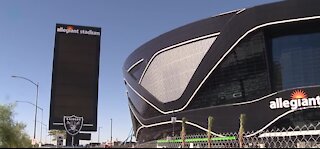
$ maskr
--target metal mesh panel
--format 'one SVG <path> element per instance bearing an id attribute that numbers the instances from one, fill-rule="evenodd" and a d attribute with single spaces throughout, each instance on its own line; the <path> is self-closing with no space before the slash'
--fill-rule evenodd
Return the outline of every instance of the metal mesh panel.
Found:
<path id="1" fill-rule="evenodd" d="M 161 102 L 165 103 L 176 100 L 181 96 L 186 87 L 195 71 L 203 58 L 205 54 L 213 43 L 217 37 L 213 37 L 187 44 L 165 51 L 156 56 L 151 63 L 146 72 L 140 84 L 153 95 Z"/>

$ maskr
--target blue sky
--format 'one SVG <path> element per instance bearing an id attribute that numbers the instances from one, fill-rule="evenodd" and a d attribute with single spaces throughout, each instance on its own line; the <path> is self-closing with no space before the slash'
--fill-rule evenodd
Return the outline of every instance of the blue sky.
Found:
<path id="1" fill-rule="evenodd" d="M 0 7 L 0 104 L 12 103 L 16 100 L 22 100 L 31 102 L 35 102 L 36 87 L 25 80 L 12 78 L 10 76 L 14 75 L 23 76 L 30 79 L 35 82 L 39 82 L 39 106 L 44 109 L 43 118 L 44 123 L 48 125 L 50 103 L 51 83 L 55 28 L 56 23 L 102 27 L 100 62 L 99 95 L 98 116 L 98 126 L 102 127 L 100 137 L 100 141 L 105 141 L 110 139 L 110 118 L 113 119 L 113 139 L 124 140 L 127 136 L 132 126 L 123 82 L 122 69 L 123 64 L 128 55 L 141 45 L 154 38 L 166 32 L 183 25 L 228 11 L 255 6 L 276 1 L 276 0 L 196 0 L 99 0 L 58 0 L 52 1 L 34 0 L 22 1 L 2 0 Z M 34 118 L 34 107 L 28 104 L 23 103 L 19 103 L 15 110 L 15 120 L 27 124 L 26 131 L 31 137 L 33 136 Z M 42 139 L 47 141 L 51 138 L 45 136 L 47 128 L 44 128 Z M 40 126 L 38 122 L 37 133 L 37 138 L 40 138 Z M 92 140 L 97 141 L 97 133 L 92 133 Z M 38 116 L 39 121 L 41 118 L 41 110 Z"/>

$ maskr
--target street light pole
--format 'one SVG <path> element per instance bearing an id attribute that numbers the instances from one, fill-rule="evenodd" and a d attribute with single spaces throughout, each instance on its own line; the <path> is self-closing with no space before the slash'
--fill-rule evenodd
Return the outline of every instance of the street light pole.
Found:
<path id="1" fill-rule="evenodd" d="M 36 139 L 36 130 L 37 122 L 36 124 L 37 116 L 37 111 L 38 107 L 37 109 L 38 101 L 38 89 L 39 87 L 38 83 L 36 84 L 35 84 L 37 89 L 36 93 L 37 91 L 36 96 L 36 103 L 35 114 L 35 118 L 34 131 L 34 139 Z"/>
<path id="2" fill-rule="evenodd" d="M 24 77 L 18 76 L 11 76 L 14 78 L 18 78 L 26 80 L 30 82 L 35 85 L 37 90 L 36 90 L 35 109 L 35 114 L 34 129 L 34 133 L 33 138 L 35 141 L 36 137 L 36 132 L 37 118 L 37 109 L 38 105 L 37 107 L 38 103 L 38 95 L 39 83 L 35 83 L 29 79 Z"/>
<path id="3" fill-rule="evenodd" d="M 41 124 L 46 126 L 47 125 L 43 124 L 43 108 L 40 107 L 35 105 L 35 104 L 32 103 L 28 101 L 14 101 L 16 102 L 27 103 L 32 105 L 40 109 L 41 110 L 41 114 L 42 118 L 41 117 L 41 122 L 38 123 L 42 123 Z M 40 141 L 42 144 L 42 129 L 43 129 L 41 125 L 41 132 Z"/>
<path id="4" fill-rule="evenodd" d="M 113 144 L 112 143 L 112 118 L 110 119 L 111 121 L 111 148 Z"/>
<path id="5" fill-rule="evenodd" d="M 42 122 L 38 121 L 37 122 L 41 124 L 41 136 L 40 141 L 42 145 L 42 131 L 43 127 L 47 128 L 47 125 Z M 46 138 L 47 139 L 46 137 L 44 142 L 47 142 Z M 48 132 L 47 131 L 47 133 L 48 133 Z"/>
<path id="6" fill-rule="evenodd" d="M 45 144 L 49 143 L 47 142 L 48 132 L 47 125 L 43 124 L 41 125 L 45 126 L 46 133 L 44 134 L 46 134 L 45 137 L 45 142 L 44 140 Z"/>
<path id="7" fill-rule="evenodd" d="M 42 133 L 43 125 L 42 127 L 43 123 L 43 110 L 42 108 L 41 121 L 41 131 L 40 135 L 41 133 L 40 138 L 40 142 L 42 146 Z"/>

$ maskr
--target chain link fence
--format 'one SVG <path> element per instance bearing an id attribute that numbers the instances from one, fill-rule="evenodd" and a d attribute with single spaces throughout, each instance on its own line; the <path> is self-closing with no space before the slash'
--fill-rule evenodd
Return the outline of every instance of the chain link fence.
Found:
<path id="1" fill-rule="evenodd" d="M 243 147 L 246 148 L 320 148 L 320 122 L 316 124 L 305 125 L 300 127 L 291 128 L 293 127 L 281 129 L 269 130 L 263 131 L 252 136 L 247 136 L 255 132 L 246 132 L 243 139 Z M 213 137 L 211 143 L 212 148 L 240 148 L 239 137 L 238 133 L 225 133 L 220 135 L 225 137 Z M 136 147 L 143 148 L 181 148 L 182 144 L 182 141 L 180 137 L 167 137 L 167 138 L 136 145 Z M 207 134 L 196 134 L 194 135 L 186 135 L 185 146 L 187 148 L 208 148 L 208 141 Z"/>

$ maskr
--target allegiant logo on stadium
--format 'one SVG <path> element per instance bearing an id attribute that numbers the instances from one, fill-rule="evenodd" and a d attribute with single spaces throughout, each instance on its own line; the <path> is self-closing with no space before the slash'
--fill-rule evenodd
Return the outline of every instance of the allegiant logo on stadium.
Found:
<path id="1" fill-rule="evenodd" d="M 67 28 L 65 28 L 61 27 L 57 28 L 57 32 L 62 32 L 67 34 L 72 33 L 79 34 L 79 29 L 74 29 L 74 27 L 72 26 L 67 26 Z"/>
<path id="2" fill-rule="evenodd" d="M 69 33 L 76 34 L 80 34 L 93 35 L 100 36 L 100 32 L 95 31 L 91 30 L 84 30 L 74 29 L 74 27 L 72 26 L 67 26 L 67 28 L 61 27 L 57 28 L 57 32 L 69 34 Z"/>
<path id="3" fill-rule="evenodd" d="M 320 106 L 320 96 L 317 96 L 312 98 L 308 98 L 306 92 L 305 92 L 302 90 L 295 90 L 291 95 L 291 100 L 287 100 L 282 98 L 276 98 L 276 100 L 274 101 L 270 101 L 270 109 L 277 109 L 290 108 L 293 110 L 297 109 L 301 107 L 318 106 Z"/>

